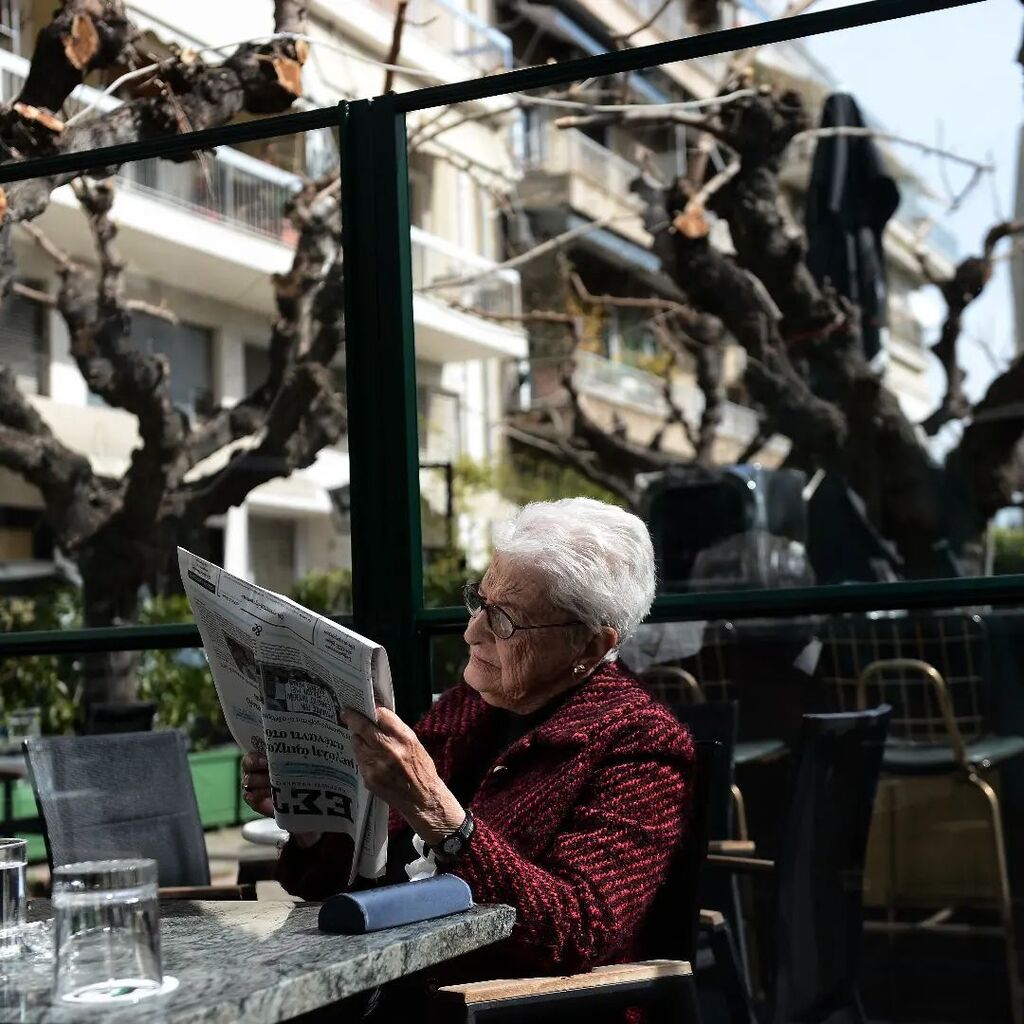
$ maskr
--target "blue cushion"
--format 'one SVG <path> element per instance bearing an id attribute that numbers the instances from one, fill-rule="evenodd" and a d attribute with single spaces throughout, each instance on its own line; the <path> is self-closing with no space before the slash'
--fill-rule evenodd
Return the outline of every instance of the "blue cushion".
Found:
<path id="1" fill-rule="evenodd" d="M 883 761 L 883 770 L 892 774 L 907 775 L 943 774 L 955 770 L 957 764 L 952 748 L 949 744 L 912 744 L 890 741 L 886 746 Z M 1024 736 L 990 736 L 966 744 L 966 753 L 969 764 L 981 770 L 985 770 L 1024 753 Z"/>
<path id="2" fill-rule="evenodd" d="M 470 888 L 464 880 L 449 874 L 440 874 L 423 880 L 392 885 L 354 893 L 345 893 L 334 896 L 325 901 L 320 910 L 318 920 L 320 930 L 339 934 L 360 934 L 444 916 L 472 909 L 473 903 Z"/>
<path id="3" fill-rule="evenodd" d="M 763 740 L 743 741 L 736 743 L 734 750 L 734 764 L 742 765 L 770 760 L 780 757 L 788 751 L 786 745 L 781 739 L 761 739 Z"/>

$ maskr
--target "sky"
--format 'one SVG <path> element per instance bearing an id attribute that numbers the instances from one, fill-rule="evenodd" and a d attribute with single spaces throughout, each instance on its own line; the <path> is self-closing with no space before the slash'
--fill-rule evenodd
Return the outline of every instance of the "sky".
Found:
<path id="1" fill-rule="evenodd" d="M 1024 97 L 1024 75 L 1016 60 L 1024 17 L 1024 6 L 1017 0 L 985 0 L 962 7 L 829 34 L 807 40 L 807 47 L 879 122 L 895 133 L 926 142 L 975 159 L 994 162 L 996 170 L 975 188 L 960 210 L 942 221 L 956 237 L 960 257 L 977 252 L 990 225 L 1013 214 L 1018 135 Z M 973 399 L 982 394 L 994 375 L 993 360 L 973 338 L 983 337 L 998 360 L 1006 361 L 1015 349 L 1008 262 L 1004 260 L 984 293 L 968 311 L 961 363 L 968 372 L 967 389 Z M 902 146 L 896 148 L 901 160 L 944 195 L 941 170 L 936 159 Z M 970 171 L 947 164 L 946 171 L 954 191 L 966 182 Z M 937 389 L 944 381 L 935 363 L 932 374 Z M 836 1 L 814 7 L 846 5 Z M 936 207 L 945 215 L 945 202 Z"/>

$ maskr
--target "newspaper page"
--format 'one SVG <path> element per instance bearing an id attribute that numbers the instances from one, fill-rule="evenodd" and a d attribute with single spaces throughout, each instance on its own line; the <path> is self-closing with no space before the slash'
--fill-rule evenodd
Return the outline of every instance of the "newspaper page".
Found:
<path id="1" fill-rule="evenodd" d="M 351 749 L 351 735 L 340 716 L 349 707 L 376 721 L 376 705 L 395 708 L 387 653 L 381 646 L 279 594 L 254 585 L 179 547 L 178 558 L 182 582 L 198 625 L 228 728 L 241 748 L 266 752 L 277 824 L 286 831 L 340 832 L 352 838 L 354 851 L 349 883 L 358 875 L 373 879 L 383 875 L 387 850 L 387 805 L 367 792 Z"/>

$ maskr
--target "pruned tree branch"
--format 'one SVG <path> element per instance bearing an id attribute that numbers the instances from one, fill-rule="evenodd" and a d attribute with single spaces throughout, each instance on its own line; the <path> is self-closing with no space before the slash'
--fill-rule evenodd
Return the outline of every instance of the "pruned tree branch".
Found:
<path id="1" fill-rule="evenodd" d="M 940 404 L 921 424 L 928 436 L 934 436 L 948 422 L 965 418 L 971 411 L 970 402 L 964 390 L 966 374 L 958 364 L 958 343 L 963 327 L 963 318 L 967 309 L 982 292 L 992 275 L 995 249 L 1001 240 L 1021 234 L 1024 230 L 1024 220 L 1004 221 L 992 227 L 985 236 L 982 255 L 967 257 L 959 263 L 952 277 L 944 281 L 937 280 L 929 274 L 930 281 L 939 288 L 947 307 L 947 311 L 938 340 L 931 349 L 941 364 L 946 378 L 946 388 Z"/>

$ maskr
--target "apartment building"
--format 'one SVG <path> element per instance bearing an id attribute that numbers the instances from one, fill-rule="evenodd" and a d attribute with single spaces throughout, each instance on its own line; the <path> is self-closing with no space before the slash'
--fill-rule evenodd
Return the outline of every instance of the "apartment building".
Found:
<path id="1" fill-rule="evenodd" d="M 178 324 L 137 312 L 131 333 L 139 346 L 170 357 L 172 397 L 187 416 L 206 404 L 237 402 L 264 378 L 273 306 L 271 276 L 289 267 L 295 238 L 281 212 L 301 173 L 321 173 L 339 160 L 335 138 L 327 130 L 236 149 L 223 147 L 199 163 L 148 162 L 122 168 L 114 211 L 130 296 L 173 309 Z M 527 355 L 526 336 L 516 324 L 494 318 L 520 311 L 520 281 L 515 271 L 499 271 L 454 291 L 429 290 L 430 282 L 469 276 L 494 267 L 501 245 L 495 195 L 509 175 L 503 129 L 477 119 L 412 153 L 412 244 L 426 544 L 440 547 L 448 539 L 448 467 L 462 454 L 484 461 L 497 450 L 504 365 Z M 348 566 L 347 501 L 348 461 L 344 443 L 324 451 L 311 468 L 263 485 L 221 519 L 210 523 L 209 548 L 233 572 L 285 591 L 307 571 Z M 22 386 L 64 441 L 86 452 L 97 469 L 116 476 L 124 470 L 138 437 L 134 418 L 91 397 L 69 354 L 66 328 L 57 312 L 12 295 L 0 315 L 0 359 L 15 366 Z M 313 0 L 310 5 L 311 56 L 303 71 L 304 104 L 320 106 L 379 93 L 394 22 L 394 0 Z M 400 61 L 410 72 L 396 77 L 395 89 L 459 80 L 512 66 L 511 42 L 486 22 L 472 0 L 416 0 L 411 4 Z M 265 35 L 273 28 L 271 0 L 138 0 L 127 5 L 152 54 L 176 45 L 202 50 Z M 0 470 L 0 560 L 52 558 L 37 495 L 20 480 Z M 52 16 L 52 5 L 41 0 L 0 0 L 0 100 L 10 100 L 25 77 L 35 33 Z M 67 253 L 88 264 L 93 257 L 86 223 L 68 189 L 60 189 L 39 224 Z M 36 288 L 54 290 L 54 268 L 27 238 L 18 242 L 19 274 Z M 84 86 L 75 93 L 75 103 L 109 109 L 120 101 Z"/>
<path id="2" fill-rule="evenodd" d="M 617 124 L 580 128 L 555 127 L 554 120 L 566 112 L 536 106 L 527 110 L 523 152 L 524 173 L 517 193 L 537 242 L 600 221 L 601 226 L 575 238 L 568 255 L 590 293 L 681 298 L 654 255 L 629 183 L 642 173 L 668 180 L 685 169 L 688 141 L 684 127 L 645 129 Z M 528 64 L 601 53 L 629 38 L 629 45 L 656 43 L 693 32 L 686 13 L 707 13 L 692 3 L 630 0 L 502 0 L 498 19 L 507 25 L 517 59 Z M 587 335 L 587 349 L 575 359 L 574 383 L 589 414 L 600 423 L 625 429 L 631 438 L 644 443 L 656 433 L 667 411 L 655 340 L 646 325 L 651 310 L 610 309 Z M 926 215 L 927 188 L 898 165 L 898 154 L 886 153 L 897 173 L 904 202 L 885 234 L 890 290 L 884 376 L 913 420 L 924 419 L 936 399 L 928 374 L 919 288 L 925 283 L 915 251 L 917 226 Z M 646 70 L 603 86 L 628 95 L 628 101 L 656 104 L 715 96 L 727 67 L 724 55 Z M 792 42 L 763 48 L 757 55 L 757 75 L 801 91 L 813 107 L 838 86 L 802 43 Z M 725 372 L 728 400 L 714 450 L 716 460 L 732 463 L 755 435 L 757 423 L 735 386 L 742 372 L 743 355 L 735 348 L 728 353 Z M 671 398 L 697 423 L 704 404 L 692 367 L 680 366 L 671 374 Z M 783 181 L 792 208 L 799 216 L 812 152 L 808 144 L 789 161 Z M 718 4 L 718 19 L 725 28 L 771 16 L 753 0 Z M 933 228 L 926 243 L 930 262 L 940 272 L 951 271 L 955 245 L 941 228 Z M 542 357 L 534 360 L 533 402 L 557 395 L 558 377 Z M 533 281 L 524 267 L 524 301 L 528 308 L 543 308 L 548 280 Z M 664 434 L 664 446 L 686 456 L 694 451 L 685 430 L 675 425 Z M 789 444 L 776 436 L 758 457 L 770 466 L 784 458 Z M 540 331 L 534 331 L 534 350 L 548 351 Z"/>

